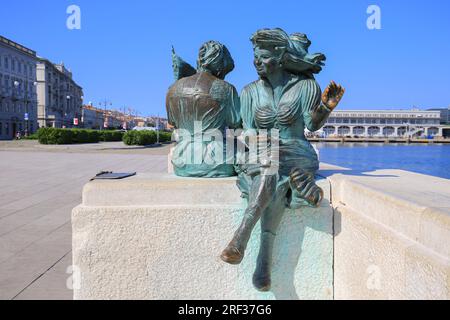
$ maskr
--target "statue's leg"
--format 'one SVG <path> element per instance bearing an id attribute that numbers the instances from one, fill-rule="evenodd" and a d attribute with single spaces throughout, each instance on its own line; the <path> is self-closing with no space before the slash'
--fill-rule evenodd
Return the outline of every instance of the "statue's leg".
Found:
<path id="1" fill-rule="evenodd" d="M 247 245 L 254 227 L 260 218 L 265 209 L 268 207 L 273 198 L 275 191 L 278 177 L 275 175 L 259 175 L 252 179 L 249 197 L 249 203 L 244 215 L 243 221 L 229 244 L 221 254 L 221 259 L 226 262 L 232 264 L 239 264 L 243 259 Z"/>
<path id="2" fill-rule="evenodd" d="M 275 197 L 269 207 L 264 212 L 261 218 L 261 239 L 260 248 L 255 271 L 253 277 L 253 283 L 256 288 L 261 291 L 269 291 L 271 287 L 271 275 L 272 263 L 273 247 L 276 235 L 285 210 L 286 193 L 289 185 L 285 185 L 278 188 L 276 192 Z"/>

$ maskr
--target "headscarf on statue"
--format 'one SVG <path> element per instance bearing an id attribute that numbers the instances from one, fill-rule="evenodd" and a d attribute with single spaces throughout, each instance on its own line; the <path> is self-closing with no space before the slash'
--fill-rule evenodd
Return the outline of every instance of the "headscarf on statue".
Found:
<path id="1" fill-rule="evenodd" d="M 226 75 L 234 69 L 235 65 L 230 53 L 224 45 L 216 41 L 209 41 L 202 45 L 199 51 L 199 57 L 197 61 L 197 70 L 177 55 L 174 48 L 172 46 L 172 57 L 174 77 L 176 81 L 193 75 L 199 72 L 208 72 L 220 79 L 224 79 Z"/>

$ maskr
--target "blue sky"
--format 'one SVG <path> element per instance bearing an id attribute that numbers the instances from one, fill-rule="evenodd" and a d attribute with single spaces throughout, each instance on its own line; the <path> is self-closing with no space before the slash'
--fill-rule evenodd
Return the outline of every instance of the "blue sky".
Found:
<path id="1" fill-rule="evenodd" d="M 243 86 L 257 78 L 252 62 L 253 53 L 249 38 L 256 29 L 267 27 L 281 27 L 290 33 L 305 32 L 313 42 L 310 51 L 326 53 L 327 65 L 317 79 L 323 88 L 331 80 L 341 83 L 347 90 L 340 109 L 401 109 L 450 106 L 450 0 L 377 0 L 265 1 L 199 1 L 97 0 L 30 0 L 2 2 L 0 14 L 0 34 L 37 51 L 39 55 L 56 62 L 64 61 L 65 65 L 73 71 L 75 80 L 84 88 L 85 100 L 97 103 L 105 98 L 113 102 L 114 108 L 131 107 L 146 115 L 165 115 L 165 94 L 172 81 L 171 44 L 184 59 L 195 64 L 198 49 L 203 42 L 213 39 L 226 44 L 235 60 L 236 68 L 227 78 L 240 91 Z M 66 8 L 73 3 L 81 8 L 81 30 L 67 30 L 66 25 Z M 367 7 L 375 3 L 381 8 L 382 30 L 370 30 L 366 27 Z"/>

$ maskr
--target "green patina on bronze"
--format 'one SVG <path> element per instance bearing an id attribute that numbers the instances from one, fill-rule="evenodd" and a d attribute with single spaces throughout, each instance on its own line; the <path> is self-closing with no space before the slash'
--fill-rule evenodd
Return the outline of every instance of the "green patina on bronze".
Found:
<path id="1" fill-rule="evenodd" d="M 239 101 L 238 94 L 234 86 L 224 81 L 225 76 L 234 69 L 234 62 L 229 52 L 225 46 L 215 41 L 209 41 L 200 48 L 197 70 L 192 67 L 180 58 L 173 51 L 173 66 L 176 83 L 170 87 L 166 100 L 166 104 L 169 123 L 178 129 L 178 133 L 182 131 L 186 133 L 178 140 L 173 153 L 172 161 L 176 175 L 186 177 L 205 177 L 210 178 L 236 176 L 233 159 L 227 159 L 226 145 L 222 140 L 220 144 L 215 141 L 207 141 L 201 137 L 209 130 L 217 130 L 224 135 L 225 128 L 238 128 L 241 124 Z M 213 152 L 223 152 L 223 161 L 216 161 Z M 201 125 L 199 132 L 195 132 L 195 121 Z M 199 164 L 194 159 L 194 155 L 201 155 Z M 199 135 L 200 142 L 196 141 L 194 134 Z"/>
<path id="2" fill-rule="evenodd" d="M 315 184 L 315 175 L 319 167 L 317 154 L 304 135 L 305 130 L 318 131 L 343 97 L 345 90 L 332 81 L 323 93 L 313 76 L 322 70 L 326 56 L 322 54 L 309 54 L 311 42 L 306 35 L 299 33 L 289 35 L 279 28 L 258 30 L 251 38 L 254 51 L 254 64 L 260 79 L 244 87 L 238 103 L 234 87 L 222 80 L 234 65 L 217 58 L 213 64 L 202 63 L 202 55 L 209 50 L 201 50 L 197 74 L 180 80 L 170 89 L 167 100 L 169 119 L 178 128 L 184 128 L 192 132 L 193 121 L 206 121 L 203 130 L 214 128 L 222 130 L 227 127 L 236 128 L 242 123 L 243 135 L 256 132 L 257 158 L 267 160 L 236 165 L 234 169 L 239 176 L 238 185 L 248 203 L 243 220 L 230 243 L 221 254 L 222 260 L 233 265 L 241 263 L 252 232 L 257 222 L 261 221 L 261 243 L 253 280 L 254 286 L 261 291 L 268 291 L 271 287 L 272 250 L 279 225 L 286 207 L 319 206 L 324 192 Z M 207 165 L 177 166 L 178 157 L 174 157 L 175 173 L 182 176 L 203 177 L 231 176 L 235 172 L 230 165 Z M 192 69 L 185 66 L 185 62 L 176 57 L 175 78 L 180 77 L 180 69 L 192 74 Z M 248 144 L 245 151 L 237 154 L 235 158 L 251 158 L 249 140 L 242 140 Z M 177 144 L 176 148 L 185 149 L 190 142 L 185 141 Z M 198 90 L 198 95 L 192 94 L 192 89 Z M 262 130 L 270 132 L 263 137 Z M 227 49 L 223 56 L 227 56 Z"/>

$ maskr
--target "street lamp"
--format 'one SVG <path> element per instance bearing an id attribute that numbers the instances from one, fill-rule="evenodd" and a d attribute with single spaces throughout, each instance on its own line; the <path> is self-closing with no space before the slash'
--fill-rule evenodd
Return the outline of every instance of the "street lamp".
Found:
<path id="1" fill-rule="evenodd" d="M 20 85 L 20 82 L 16 80 L 13 83 L 13 84 L 15 88 L 13 91 L 13 94 L 14 112 L 16 111 L 16 102 L 18 99 L 18 93 L 17 91 Z M 17 133 L 15 129 L 14 128 L 16 128 L 17 124 L 14 124 L 13 126 L 13 133 L 15 137 Z"/>
<path id="2" fill-rule="evenodd" d="M 112 106 L 112 102 L 107 100 L 108 99 L 104 99 L 104 101 L 99 103 L 99 106 L 103 106 L 104 108 L 104 123 L 102 127 L 102 131 L 105 127 L 105 125 L 107 121 L 107 106 Z"/>
<path id="3" fill-rule="evenodd" d="M 69 96 L 68 94 L 66 97 L 67 102 L 66 107 L 65 113 L 64 111 L 63 123 L 63 125 L 65 121 L 66 122 L 70 123 L 70 121 L 67 121 L 66 116 L 67 118 L 67 110 L 68 112 L 70 108 L 69 105 L 71 98 L 70 94 Z"/>

